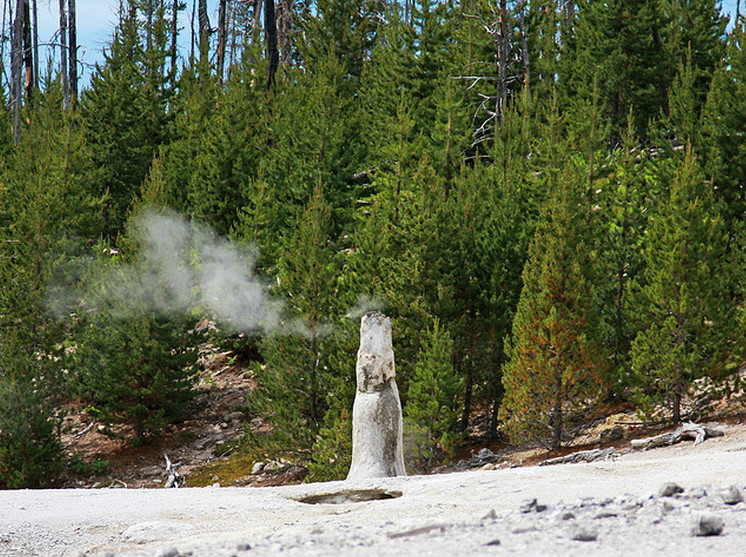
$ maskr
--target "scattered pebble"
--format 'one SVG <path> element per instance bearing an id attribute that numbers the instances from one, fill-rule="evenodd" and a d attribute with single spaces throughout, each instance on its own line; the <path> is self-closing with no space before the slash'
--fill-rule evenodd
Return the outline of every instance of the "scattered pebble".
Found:
<path id="1" fill-rule="evenodd" d="M 484 544 L 487 546 L 497 546 L 501 545 L 501 543 L 500 539 L 494 539 Z"/>
<path id="2" fill-rule="evenodd" d="M 560 519 L 565 521 L 575 519 L 576 515 L 572 512 L 567 511 L 569 512 L 565 512 L 560 515 Z"/>
<path id="3" fill-rule="evenodd" d="M 670 497 L 674 495 L 679 494 L 684 492 L 684 488 L 677 484 L 672 482 L 666 482 L 659 490 L 658 495 L 662 497 Z"/>
<path id="4" fill-rule="evenodd" d="M 167 549 L 163 549 L 156 553 L 156 557 L 178 557 L 180 556 L 179 551 L 175 548 L 165 548 Z"/>
<path id="5" fill-rule="evenodd" d="M 249 551 L 253 548 L 252 547 L 249 543 L 241 543 L 237 545 L 236 550 L 241 552 L 244 551 Z"/>
<path id="6" fill-rule="evenodd" d="M 495 520 L 497 519 L 497 515 L 495 509 L 491 509 L 487 514 L 482 517 L 482 520 Z"/>
<path id="7" fill-rule="evenodd" d="M 722 533 L 725 525 L 724 521 L 720 516 L 713 514 L 704 514 L 696 516 L 692 531 L 692 536 L 716 536 Z"/>

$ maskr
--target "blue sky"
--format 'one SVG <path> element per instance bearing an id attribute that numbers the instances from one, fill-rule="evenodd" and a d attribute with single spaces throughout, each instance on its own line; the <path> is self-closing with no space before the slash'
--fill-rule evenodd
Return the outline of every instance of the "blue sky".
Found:
<path id="1" fill-rule="evenodd" d="M 77 9 L 78 41 L 80 45 L 79 56 L 82 62 L 81 77 L 84 82 L 88 81 L 93 70 L 94 63 L 103 61 L 102 51 L 108 45 L 112 37 L 117 19 L 117 13 L 119 4 L 119 0 L 76 0 Z M 58 30 L 59 24 L 58 0 L 38 0 L 39 30 L 39 43 L 51 42 Z M 180 27 L 184 28 L 181 55 L 188 56 L 187 47 L 192 6 L 192 0 L 187 0 L 188 7 L 181 15 Z M 217 0 L 208 0 L 208 8 L 211 21 L 213 25 L 217 17 Z"/>
<path id="2" fill-rule="evenodd" d="M 87 82 L 93 69 L 93 65 L 103 59 L 102 52 L 111 39 L 117 18 L 118 0 L 77 0 L 78 22 L 78 39 L 81 46 L 80 51 L 80 57 L 82 62 L 81 75 L 83 81 Z M 58 30 L 58 0 L 39 0 L 39 39 L 41 43 L 50 42 Z M 192 7 L 192 2 L 188 1 L 187 11 L 182 12 L 180 26 L 184 28 L 181 55 L 187 55 L 188 31 Z M 736 0 L 724 0 L 722 4 L 723 12 L 730 14 L 735 12 Z M 217 0 L 208 0 L 208 8 L 213 25 L 217 15 Z M 743 1 L 742 12 L 746 11 L 746 0 Z"/>

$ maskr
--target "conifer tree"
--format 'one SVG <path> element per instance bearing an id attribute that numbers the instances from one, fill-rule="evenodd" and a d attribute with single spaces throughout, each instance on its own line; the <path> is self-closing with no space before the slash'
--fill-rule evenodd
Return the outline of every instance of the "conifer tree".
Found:
<path id="1" fill-rule="evenodd" d="M 444 330 L 436 317 L 427 333 L 409 384 L 405 414 L 409 420 L 427 432 L 430 446 L 425 447 L 425 458 L 431 456 L 435 448 L 452 452 L 456 438 L 454 432 L 460 409 L 459 398 L 463 380 L 456 375 L 452 362 L 453 342 L 448 331 Z"/>
<path id="2" fill-rule="evenodd" d="M 662 403 L 670 410 L 673 423 L 678 424 L 682 418 L 682 402 L 689 386 L 697 377 L 716 377 L 726 349 L 732 310 L 730 276 L 727 251 L 728 237 L 727 230 L 714 199 L 710 183 L 705 180 L 693 153 L 689 147 L 685 157 L 680 164 L 670 184 L 668 197 L 664 200 L 648 232 L 644 256 L 646 266 L 638 290 L 641 327 L 630 348 L 633 370 L 640 385 L 639 399 L 650 410 L 652 404 Z"/>
<path id="3" fill-rule="evenodd" d="M 265 362 L 257 371 L 257 388 L 249 400 L 250 406 L 260 413 L 273 427 L 267 438 L 255 436 L 250 440 L 274 454 L 307 452 L 311 449 L 327 410 L 326 394 L 329 389 L 329 377 L 333 372 L 328 364 L 327 337 L 331 323 L 329 318 L 335 314 L 335 270 L 329 234 L 331 223 L 331 211 L 320 186 L 314 189 L 314 193 L 304 211 L 298 216 L 296 230 L 281 254 L 278 262 L 279 276 L 278 290 L 289 299 L 288 322 L 284 328 L 266 337 L 261 341 L 260 350 Z"/>
<path id="4" fill-rule="evenodd" d="M 59 396 L 65 392 L 61 360 L 65 340 L 63 328 L 49 310 L 75 280 L 75 273 L 64 272 L 68 261 L 76 259 L 89 239 L 100 234 L 96 200 L 86 188 L 95 176 L 82 134 L 69 113 L 61 114 L 62 93 L 57 83 L 37 98 L 37 106 L 18 145 L 0 164 L 0 258 L 4 262 L 0 270 L 0 280 L 3 286 L 0 296 L 0 414 L 0 486 L 22 488 L 50 486 L 60 469 L 59 416 L 55 407 Z"/>
<path id="5" fill-rule="evenodd" d="M 572 167 L 566 167 L 556 184 L 556 189 L 548 199 L 529 251 L 529 257 L 523 272 L 523 288 L 514 319 L 511 339 L 507 350 L 509 359 L 503 370 L 504 400 L 500 412 L 506 429 L 514 441 L 548 441 L 552 449 L 560 448 L 573 410 L 583 406 L 597 395 L 605 380 L 605 359 L 598 339 L 599 319 L 595 289 L 587 272 L 590 268 L 582 190 L 582 179 Z"/>

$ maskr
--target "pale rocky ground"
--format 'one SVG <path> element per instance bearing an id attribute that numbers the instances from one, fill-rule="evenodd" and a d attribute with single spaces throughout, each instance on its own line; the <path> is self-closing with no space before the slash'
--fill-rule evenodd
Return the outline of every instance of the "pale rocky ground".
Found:
<path id="1" fill-rule="evenodd" d="M 709 439 L 697 446 L 687 442 L 665 448 L 622 455 L 612 461 L 463 472 L 433 476 L 417 476 L 351 483 L 345 482 L 265 488 L 110 489 L 0 492 L 0 557 L 105 555 L 124 557 L 146 556 L 241 557 L 253 555 L 323 556 L 346 555 L 574 555 L 673 555 L 677 557 L 709 555 L 743 555 L 746 551 L 746 503 L 726 504 L 727 490 L 733 486 L 742 491 L 746 488 L 746 425 L 724 425 L 725 437 Z M 357 489 L 378 489 L 401 497 L 372 501 L 310 504 L 297 501 L 305 497 Z M 713 515 L 724 524 L 721 535 L 702 537 L 692 536 L 693 523 L 702 515 Z M 659 495 L 660 488 L 669 481 L 684 487 L 683 493 L 669 497 Z"/>

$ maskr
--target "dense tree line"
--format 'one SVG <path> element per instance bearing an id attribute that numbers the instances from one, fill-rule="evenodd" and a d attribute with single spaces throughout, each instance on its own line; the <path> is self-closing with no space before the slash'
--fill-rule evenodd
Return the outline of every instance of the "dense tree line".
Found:
<path id="1" fill-rule="evenodd" d="M 551 1 L 547 0 L 378 1 L 350 0 L 220 2 L 215 29 L 201 0 L 189 57 L 177 57 L 181 2 L 122 0 L 115 34 L 89 85 L 76 92 L 75 56 L 65 56 L 37 80 L 17 70 L 0 107 L 0 336 L 0 487 L 43 486 L 59 469 L 61 404 L 74 397 L 105 423 L 128 422 L 141 443 L 187 410 L 196 375 L 194 323 L 206 313 L 197 305 L 181 312 L 158 312 L 146 295 L 117 295 L 118 282 L 148 281 L 167 291 L 175 277 L 134 272 L 142 255 L 137 218 L 147 211 L 180 211 L 196 228 L 206 225 L 254 253 L 256 272 L 283 304 L 282 326 L 231 337 L 231 323 L 219 323 L 225 343 L 249 343 L 259 355 L 253 365 L 258 387 L 246 404 L 272 426 L 269 434 L 246 433 L 246 450 L 283 455 L 307 466 L 315 479 L 341 478 L 349 462 L 358 308 L 377 307 L 390 314 L 413 467 L 454 449 L 479 416 L 488 416 L 487 433 L 559 447 L 586 409 L 601 401 L 626 400 L 648 414 L 678 422 L 696 411 L 685 396 L 696 379 L 729 382 L 744 358 L 743 301 L 746 122 L 746 28 L 739 18 L 728 34 L 716 0 Z M 76 40 L 62 17 L 63 51 Z M 28 48 L 14 35 L 14 65 Z M 28 0 L 18 0 L 21 30 Z"/>

